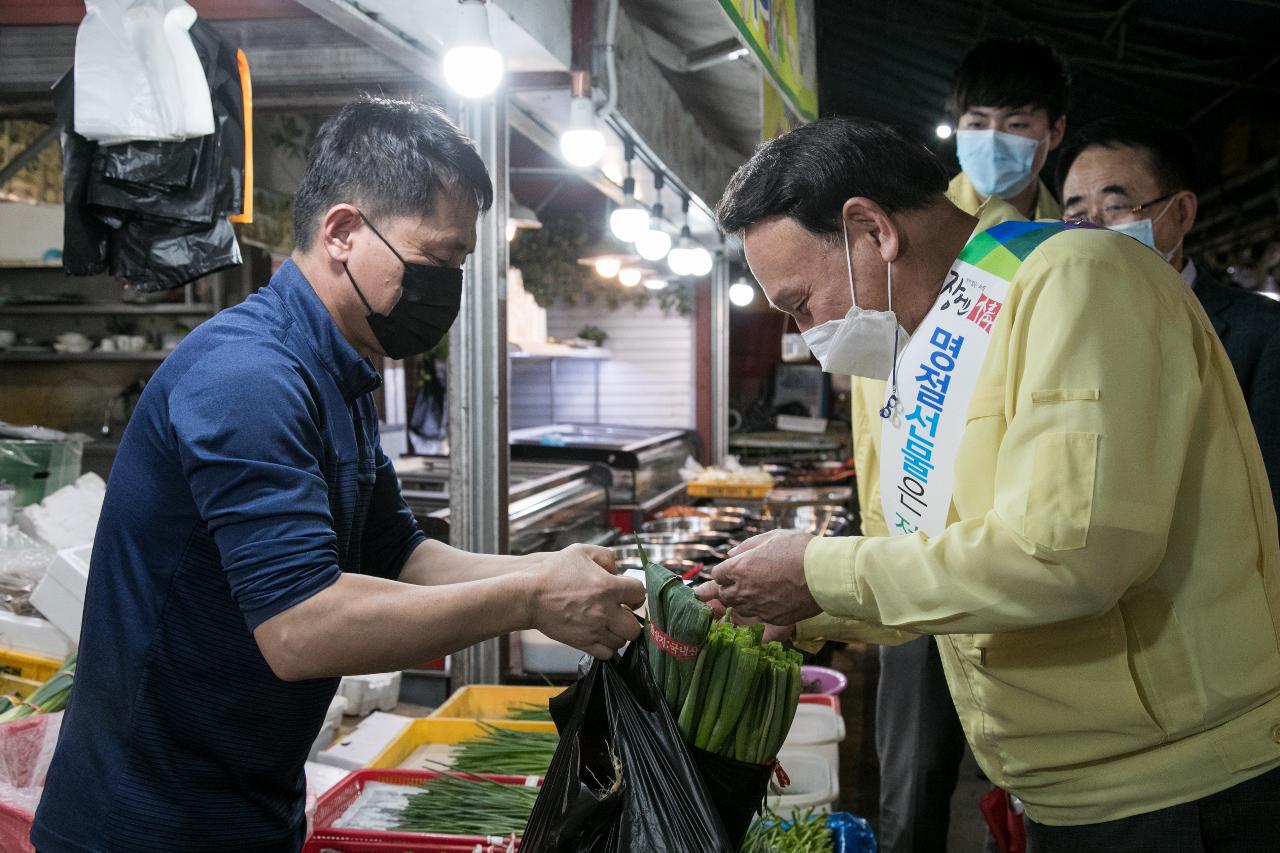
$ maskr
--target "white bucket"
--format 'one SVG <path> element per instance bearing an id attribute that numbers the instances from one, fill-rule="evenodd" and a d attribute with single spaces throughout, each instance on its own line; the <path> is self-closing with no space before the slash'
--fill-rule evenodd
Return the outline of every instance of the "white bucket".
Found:
<path id="1" fill-rule="evenodd" d="M 778 761 L 791 782 L 780 794 L 775 793 L 771 784 L 768 802 L 769 809 L 784 819 L 802 815 L 811 809 L 818 813 L 830 812 L 839 793 L 838 767 L 828 762 L 825 757 L 815 752 L 803 749 L 783 749 L 778 756 Z"/>
<path id="2" fill-rule="evenodd" d="M 843 718 L 830 706 L 800 703 L 790 730 L 784 743 L 784 749 L 789 752 L 804 751 L 820 755 L 834 768 L 839 769 L 839 743 L 847 736 Z"/>

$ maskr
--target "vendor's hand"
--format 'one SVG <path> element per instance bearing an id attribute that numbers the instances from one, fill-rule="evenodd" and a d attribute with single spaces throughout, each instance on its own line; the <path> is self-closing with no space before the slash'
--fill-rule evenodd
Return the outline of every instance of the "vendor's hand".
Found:
<path id="1" fill-rule="evenodd" d="M 531 625 L 553 639 L 582 650 L 600 659 L 609 659 L 619 647 L 640 635 L 640 623 L 632 610 L 645 602 L 645 588 L 639 581 L 615 575 L 615 558 L 611 549 L 586 545 L 573 545 L 559 552 L 534 555 L 527 570 L 530 580 L 529 608 Z"/>
<path id="2" fill-rule="evenodd" d="M 712 581 L 697 588 L 697 593 L 703 601 L 717 600 L 744 617 L 753 617 L 772 625 L 791 625 L 821 613 L 821 609 L 808 590 L 804 570 L 805 549 L 812 538 L 810 534 L 794 531 L 773 531 L 747 540 L 730 552 L 730 558 L 712 570 Z"/>

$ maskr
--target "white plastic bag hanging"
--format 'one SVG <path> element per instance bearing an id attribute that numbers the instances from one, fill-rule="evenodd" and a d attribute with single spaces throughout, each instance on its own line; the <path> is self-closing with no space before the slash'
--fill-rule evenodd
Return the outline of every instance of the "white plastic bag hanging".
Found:
<path id="1" fill-rule="evenodd" d="M 174 141 L 211 134 L 215 124 L 206 76 L 187 31 L 196 19 L 196 11 L 183 0 L 86 0 L 86 15 L 79 28 L 76 41 L 74 126 L 83 137 L 106 144 L 135 140 Z"/>

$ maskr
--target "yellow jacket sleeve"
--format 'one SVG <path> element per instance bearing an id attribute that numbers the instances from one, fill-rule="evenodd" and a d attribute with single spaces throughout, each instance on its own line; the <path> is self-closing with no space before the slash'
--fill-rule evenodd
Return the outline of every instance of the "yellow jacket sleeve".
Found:
<path id="1" fill-rule="evenodd" d="M 1110 609 L 1127 589 L 1154 572 L 1162 557 L 1190 436 L 1190 419 L 1201 373 L 1192 319 L 1167 265 L 1140 244 L 1117 235 L 1092 231 L 1060 234 L 1033 252 L 1016 274 L 990 344 L 976 395 L 1003 401 L 990 413 L 971 408 L 960 455 L 951 524 L 939 535 L 814 540 L 807 549 L 805 569 L 811 592 L 828 615 L 927 633 L 987 633 L 1013 630 L 1095 615 Z"/>

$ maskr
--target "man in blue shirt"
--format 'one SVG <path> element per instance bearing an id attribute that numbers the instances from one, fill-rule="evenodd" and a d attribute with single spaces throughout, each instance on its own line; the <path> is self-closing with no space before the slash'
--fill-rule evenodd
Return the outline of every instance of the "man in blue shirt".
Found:
<path id="1" fill-rule="evenodd" d="M 368 359 L 421 353 L 435 344 L 455 318 L 461 296 L 461 264 L 474 248 L 476 218 L 492 201 L 492 186 L 478 154 L 440 111 L 416 103 L 367 98 L 346 107 L 321 128 L 294 203 L 295 253 L 263 290 L 195 330 L 155 373 L 127 428 L 111 475 L 93 553 L 76 682 L 31 838 L 41 853 L 296 852 L 305 837 L 303 765 L 341 675 L 402 669 L 502 634 L 530 627 L 603 658 L 639 634 L 631 609 L 645 599 L 641 584 L 615 575 L 609 550 L 584 546 L 523 558 L 467 554 L 424 539 L 402 499 L 390 461 L 380 450 L 373 393 L 381 381 Z"/>

